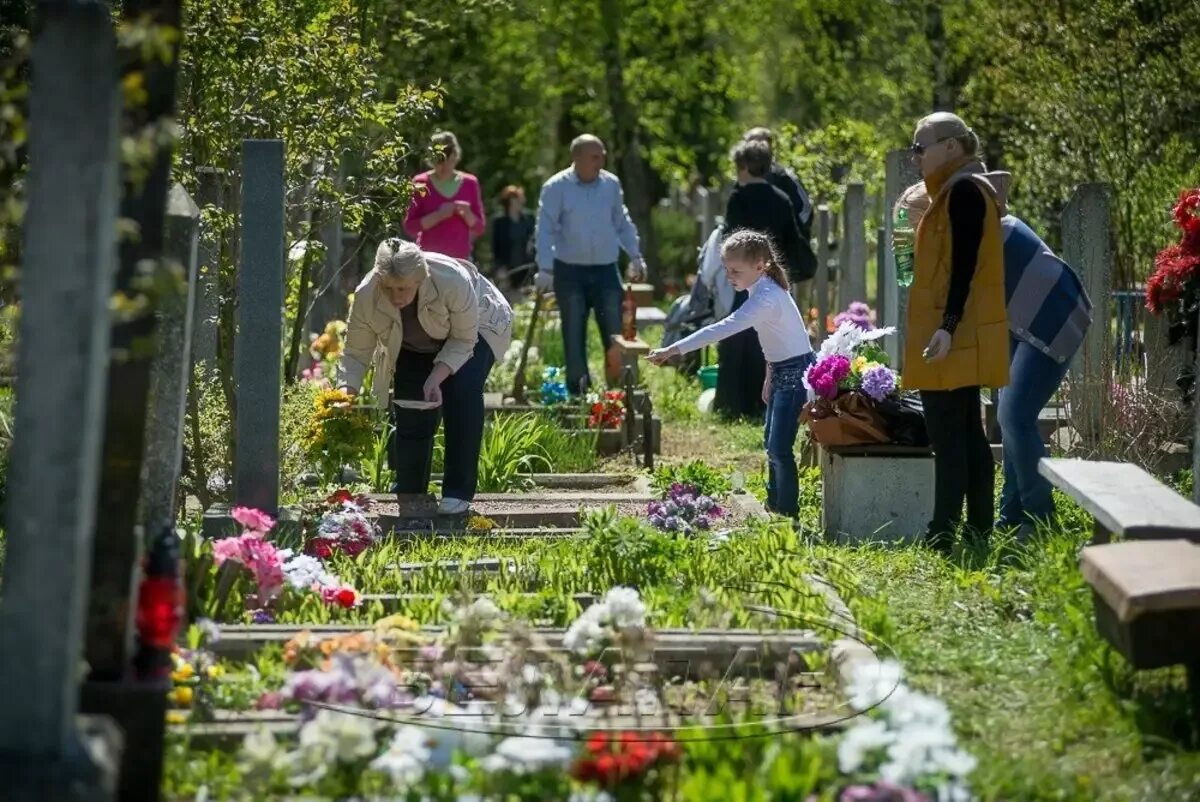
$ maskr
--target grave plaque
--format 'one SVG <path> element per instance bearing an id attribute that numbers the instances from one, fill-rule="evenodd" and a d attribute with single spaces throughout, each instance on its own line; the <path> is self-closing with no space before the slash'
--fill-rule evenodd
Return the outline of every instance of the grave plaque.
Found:
<path id="1" fill-rule="evenodd" d="M 851 183 L 846 188 L 843 216 L 844 232 L 843 243 L 839 251 L 839 268 L 837 308 L 841 312 L 853 301 L 866 301 L 866 265 L 867 253 L 865 212 L 866 208 L 865 187 L 862 183 Z"/>

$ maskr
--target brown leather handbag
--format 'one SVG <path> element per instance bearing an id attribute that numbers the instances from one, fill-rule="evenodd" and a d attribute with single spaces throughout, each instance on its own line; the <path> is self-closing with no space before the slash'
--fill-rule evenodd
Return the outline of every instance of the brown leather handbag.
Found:
<path id="1" fill-rule="evenodd" d="M 844 446 L 888 443 L 892 441 L 887 424 L 868 397 L 856 391 L 842 393 L 833 401 L 819 399 L 805 405 L 801 415 L 801 422 L 807 426 L 812 441 L 824 446 Z"/>

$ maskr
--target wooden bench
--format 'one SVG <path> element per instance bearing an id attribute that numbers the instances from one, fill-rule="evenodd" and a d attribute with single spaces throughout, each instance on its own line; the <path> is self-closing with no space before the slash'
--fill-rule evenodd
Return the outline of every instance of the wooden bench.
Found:
<path id="1" fill-rule="evenodd" d="M 1039 473 L 1090 513 L 1094 519 L 1094 543 L 1107 543 L 1115 535 L 1129 540 L 1182 539 L 1200 544 L 1200 508 L 1138 466 L 1127 463 L 1045 458 L 1039 462 Z"/>
<path id="2" fill-rule="evenodd" d="M 1194 720 L 1200 725 L 1200 546 L 1184 540 L 1128 541 L 1087 547 L 1081 552 L 1081 568 L 1084 579 L 1093 588 L 1097 630 L 1136 669 L 1150 669 L 1182 664 L 1186 667 Z"/>

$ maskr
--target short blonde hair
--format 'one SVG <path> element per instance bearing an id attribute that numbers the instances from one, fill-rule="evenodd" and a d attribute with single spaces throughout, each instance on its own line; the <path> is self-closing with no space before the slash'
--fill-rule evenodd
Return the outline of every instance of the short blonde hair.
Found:
<path id="1" fill-rule="evenodd" d="M 374 270 L 381 275 L 398 279 L 427 278 L 429 274 L 428 264 L 419 246 L 415 243 L 392 237 L 381 242 L 377 250 L 374 262 Z"/>
<path id="2" fill-rule="evenodd" d="M 906 211 L 909 222 L 914 229 L 918 226 L 924 214 L 931 204 L 927 189 L 923 181 L 918 181 L 903 191 L 897 200 L 893 210 L 893 218 L 902 208 Z"/>

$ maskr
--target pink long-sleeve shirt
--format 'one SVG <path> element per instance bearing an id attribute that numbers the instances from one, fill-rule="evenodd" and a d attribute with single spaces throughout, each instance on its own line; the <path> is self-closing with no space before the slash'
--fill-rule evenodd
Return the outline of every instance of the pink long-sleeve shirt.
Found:
<path id="1" fill-rule="evenodd" d="M 461 259 L 471 259 L 473 239 L 484 232 L 486 223 L 478 179 L 470 173 L 460 173 L 462 179 L 457 192 L 451 197 L 446 197 L 437 190 L 431 179 L 431 172 L 427 171 L 414 177 L 414 195 L 404 222 L 404 228 L 422 249 Z M 437 210 L 446 202 L 465 201 L 469 203 L 475 218 L 475 225 L 469 226 L 459 214 L 445 219 L 428 229 L 421 229 L 421 219 Z"/>

